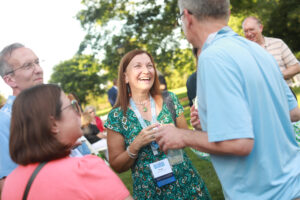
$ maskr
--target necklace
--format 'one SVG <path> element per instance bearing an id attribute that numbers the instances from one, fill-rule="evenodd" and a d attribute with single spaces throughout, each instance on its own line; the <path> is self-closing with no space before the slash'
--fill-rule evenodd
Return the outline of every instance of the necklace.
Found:
<path id="1" fill-rule="evenodd" d="M 143 112 L 147 112 L 148 110 L 148 108 L 146 107 L 148 100 L 147 100 L 143 102 L 136 102 L 137 105 L 142 105 L 143 106 L 142 109 Z"/>

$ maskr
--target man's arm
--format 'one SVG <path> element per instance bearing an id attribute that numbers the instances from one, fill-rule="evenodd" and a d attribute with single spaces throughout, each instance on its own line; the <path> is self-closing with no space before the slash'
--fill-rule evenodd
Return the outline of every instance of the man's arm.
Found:
<path id="1" fill-rule="evenodd" d="M 297 74 L 300 73 L 300 64 L 298 63 L 295 64 L 290 66 L 289 66 L 284 70 L 282 72 L 283 75 L 285 80 L 287 80 L 291 78 Z"/>
<path id="2" fill-rule="evenodd" d="M 292 122 L 295 122 L 300 120 L 300 111 L 299 107 L 297 107 L 291 110 L 290 111 L 290 117 Z"/>
<path id="3" fill-rule="evenodd" d="M 158 128 L 156 137 L 159 145 L 161 149 L 165 152 L 169 149 L 177 149 L 187 147 L 191 147 L 203 152 L 212 153 L 210 154 L 231 155 L 246 156 L 252 151 L 254 140 L 246 138 L 244 139 L 239 139 L 229 140 L 218 142 L 209 142 L 208 137 L 206 132 L 179 129 L 173 126 L 169 125 L 164 125 Z"/>
<path id="4" fill-rule="evenodd" d="M 0 181 L 0 200 L 1 200 L 2 189 L 4 184 L 5 178 L 1 178 Z"/>

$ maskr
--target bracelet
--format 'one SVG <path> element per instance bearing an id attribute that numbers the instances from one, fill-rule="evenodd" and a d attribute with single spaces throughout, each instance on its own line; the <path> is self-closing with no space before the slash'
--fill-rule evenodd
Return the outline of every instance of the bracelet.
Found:
<path id="1" fill-rule="evenodd" d="M 129 145 L 126 150 L 128 154 L 129 157 L 133 159 L 135 159 L 139 156 L 138 155 L 131 152 L 130 153 L 129 147 Z"/>

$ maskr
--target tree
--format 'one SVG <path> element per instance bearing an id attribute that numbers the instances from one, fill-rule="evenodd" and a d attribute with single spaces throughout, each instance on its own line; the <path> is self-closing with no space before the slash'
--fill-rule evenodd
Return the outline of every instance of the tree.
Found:
<path id="1" fill-rule="evenodd" d="M 185 40 L 180 27 L 176 26 L 176 18 L 179 13 L 177 4 L 177 0 L 83 0 L 82 3 L 86 7 L 77 14 L 77 18 L 87 33 L 78 50 L 78 54 L 82 54 L 86 49 L 91 50 L 93 55 L 102 55 L 101 68 L 109 71 L 108 78 L 111 80 L 117 76 L 118 65 L 123 53 L 118 53 L 118 48 L 124 48 L 126 52 L 136 48 L 141 48 L 150 52 L 153 56 L 157 64 L 158 68 L 168 78 L 169 89 L 179 85 L 183 86 L 186 79 L 180 75 L 190 74 L 195 70 L 192 55 L 190 50 L 191 46 L 187 45 L 187 41 Z M 299 11 L 299 7 L 294 4 L 299 0 L 259 0 L 251 0 L 247 1 L 231 0 L 231 11 L 232 15 L 230 24 L 237 33 L 242 34 L 241 25 L 243 19 L 249 15 L 255 15 L 262 19 L 263 23 L 267 24 L 264 31 L 269 36 L 274 36 L 279 33 L 283 33 L 278 27 L 287 27 L 284 31 L 284 38 L 294 38 L 287 41 L 288 45 L 296 40 L 299 35 Z M 275 28 L 274 23 L 269 22 L 270 16 L 274 15 L 281 16 L 281 8 L 288 8 L 283 12 L 288 14 L 294 27 L 290 27 L 289 22 L 283 18 L 277 17 L 276 22 L 281 24 Z M 299 43 L 296 43 L 298 48 L 300 47 Z M 293 5 L 287 2 L 294 2 Z M 290 14 L 291 9 L 294 11 Z"/>
<path id="2" fill-rule="evenodd" d="M 100 70 L 100 66 L 97 61 L 93 56 L 87 55 L 81 55 L 79 56 L 75 56 L 71 59 L 63 62 L 59 64 L 54 67 L 54 71 L 49 82 L 52 83 L 56 83 L 60 85 L 64 91 L 64 92 L 69 93 L 74 92 L 78 97 L 83 104 L 87 103 L 87 98 L 90 93 L 94 96 L 97 96 L 106 92 L 99 86 L 107 81 L 107 76 L 104 74 L 100 76 L 99 72 Z"/>
<path id="3" fill-rule="evenodd" d="M 195 70 L 193 59 L 190 48 L 181 33 L 181 27 L 176 27 L 176 17 L 179 12 L 176 0 L 154 1 L 156 0 L 118 0 L 108 0 L 104 1 L 98 0 L 83 0 L 83 4 L 87 7 L 78 13 L 77 17 L 80 21 L 83 28 L 88 31 L 84 40 L 81 44 L 78 53 L 81 53 L 88 48 L 92 49 L 94 55 L 100 54 L 104 54 L 104 58 L 101 62 L 101 68 L 109 71 L 109 80 L 117 76 L 118 65 L 123 54 L 118 54 L 117 48 L 124 48 L 125 52 L 138 48 L 144 49 L 150 52 L 153 56 L 159 70 L 167 77 L 174 76 L 174 70 L 188 74 Z M 185 79 L 180 78 L 174 81 L 173 78 L 168 78 L 168 84 L 172 87 L 178 85 L 178 80 L 182 87 L 185 83 Z M 186 47 L 183 49 L 179 48 L 181 44 Z"/>

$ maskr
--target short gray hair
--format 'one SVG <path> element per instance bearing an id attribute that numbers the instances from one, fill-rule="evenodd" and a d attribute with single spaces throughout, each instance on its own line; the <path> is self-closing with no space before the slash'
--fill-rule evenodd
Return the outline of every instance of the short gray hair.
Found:
<path id="1" fill-rule="evenodd" d="M 249 16 L 247 17 L 243 20 L 242 25 L 243 26 L 246 20 L 249 19 L 253 19 L 258 25 L 262 25 L 262 23 L 260 19 L 254 16 Z"/>
<path id="2" fill-rule="evenodd" d="M 185 9 L 186 9 L 192 13 L 199 21 L 203 20 L 207 18 L 221 19 L 225 19 L 228 20 L 229 18 L 229 14 L 230 0 L 178 0 L 178 5 L 181 12 Z"/>
<path id="3" fill-rule="evenodd" d="M 5 47 L 0 53 L 0 75 L 3 77 L 12 70 L 11 66 L 9 65 L 7 61 L 10 56 L 11 56 L 12 52 L 16 49 L 26 47 L 23 44 L 19 43 L 14 43 Z"/>
<path id="4" fill-rule="evenodd" d="M 90 110 L 93 110 L 95 113 L 96 115 L 96 108 L 94 106 L 90 105 L 89 105 L 85 107 L 84 111 L 87 112 Z"/>

